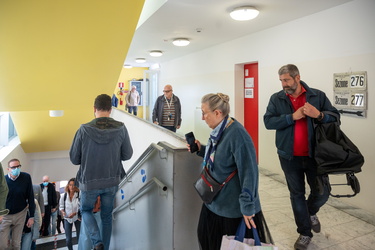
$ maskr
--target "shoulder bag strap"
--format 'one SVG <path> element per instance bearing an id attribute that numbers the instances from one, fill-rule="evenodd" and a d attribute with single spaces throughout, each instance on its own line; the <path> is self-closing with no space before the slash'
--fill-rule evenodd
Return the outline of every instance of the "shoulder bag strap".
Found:
<path id="1" fill-rule="evenodd" d="M 222 186 L 223 186 L 231 180 L 238 171 L 237 167 L 226 179 L 221 185 Z"/>

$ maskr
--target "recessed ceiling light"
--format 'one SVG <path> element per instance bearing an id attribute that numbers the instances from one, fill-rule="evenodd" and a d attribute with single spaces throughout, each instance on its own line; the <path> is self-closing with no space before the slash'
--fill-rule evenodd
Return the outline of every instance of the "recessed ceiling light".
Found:
<path id="1" fill-rule="evenodd" d="M 138 63 L 142 63 L 146 62 L 146 59 L 144 58 L 137 58 L 134 60 Z"/>
<path id="2" fill-rule="evenodd" d="M 133 67 L 129 64 L 124 64 L 124 68 L 128 68 L 128 69 Z"/>
<path id="3" fill-rule="evenodd" d="M 253 19 L 258 16 L 259 12 L 256 8 L 249 6 L 241 6 L 243 7 L 238 7 L 234 9 L 234 10 L 230 12 L 230 17 L 231 15 L 232 19 L 240 21 L 244 21 Z"/>
<path id="4" fill-rule="evenodd" d="M 174 39 L 172 43 L 176 46 L 186 46 L 190 43 L 189 39 L 185 38 L 178 38 Z"/>
<path id="5" fill-rule="evenodd" d="M 49 116 L 52 117 L 60 117 L 64 115 L 64 111 L 62 110 L 49 110 Z"/>
<path id="6" fill-rule="evenodd" d="M 150 56 L 156 57 L 159 57 L 163 55 L 163 52 L 159 50 L 152 50 L 154 51 L 150 51 L 149 55 L 150 53 Z"/>

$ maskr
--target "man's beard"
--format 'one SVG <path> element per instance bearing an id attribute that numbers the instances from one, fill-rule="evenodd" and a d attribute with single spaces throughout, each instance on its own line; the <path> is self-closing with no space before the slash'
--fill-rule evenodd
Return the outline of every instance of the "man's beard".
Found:
<path id="1" fill-rule="evenodd" d="M 298 86 L 296 82 L 294 82 L 294 84 L 290 87 L 285 87 L 283 88 L 284 92 L 290 95 L 294 94 L 297 89 Z"/>

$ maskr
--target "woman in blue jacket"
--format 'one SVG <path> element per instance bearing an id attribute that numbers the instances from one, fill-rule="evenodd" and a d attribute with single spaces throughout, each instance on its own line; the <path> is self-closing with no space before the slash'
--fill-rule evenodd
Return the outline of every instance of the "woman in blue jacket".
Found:
<path id="1" fill-rule="evenodd" d="M 222 189 L 210 204 L 204 203 L 202 207 L 198 227 L 198 238 L 201 249 L 206 250 L 215 250 L 220 249 L 222 237 L 224 235 L 235 235 L 238 226 L 243 217 L 247 226 L 246 238 L 252 238 L 251 227 L 256 227 L 262 242 L 273 242 L 262 213 L 258 191 L 258 169 L 255 150 L 253 142 L 250 136 L 242 125 L 233 118 L 229 117 L 230 108 L 229 103 L 229 97 L 221 93 L 217 94 L 208 94 L 203 97 L 201 102 L 202 118 L 212 130 L 210 137 L 206 146 L 202 145 L 196 140 L 199 149 L 198 155 L 203 157 L 203 166 L 207 167 L 212 177 L 220 183 L 224 182 L 229 175 L 237 169 L 237 172 L 232 179 L 226 183 Z"/>

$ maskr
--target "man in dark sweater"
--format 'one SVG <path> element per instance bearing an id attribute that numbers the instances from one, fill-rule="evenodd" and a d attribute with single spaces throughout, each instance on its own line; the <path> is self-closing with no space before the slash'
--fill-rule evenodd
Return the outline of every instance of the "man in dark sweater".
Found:
<path id="1" fill-rule="evenodd" d="M 20 172 L 21 165 L 19 159 L 13 159 L 8 162 L 8 173 L 5 177 L 9 190 L 6 202 L 6 208 L 9 209 L 9 214 L 3 217 L 3 221 L 0 224 L 0 250 L 7 249 L 9 242 L 10 244 L 10 249 L 18 250 L 20 247 L 22 232 L 25 222 L 27 211 L 29 208 L 30 216 L 26 224 L 30 229 L 34 222 L 34 215 L 35 207 L 33 190 L 31 178 L 29 174 L 24 172 Z"/>

